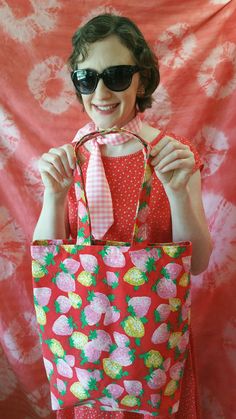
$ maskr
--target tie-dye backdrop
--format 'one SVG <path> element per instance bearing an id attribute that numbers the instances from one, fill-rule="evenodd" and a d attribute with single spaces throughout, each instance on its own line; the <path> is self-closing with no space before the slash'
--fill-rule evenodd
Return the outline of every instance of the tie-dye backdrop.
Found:
<path id="1" fill-rule="evenodd" d="M 121 0 L 108 1 L 84 0 L 0 0 L 0 54 L 1 58 L 0 75 L 1 94 L 0 121 L 0 165 L 1 187 L 0 230 L 1 234 L 0 247 L 0 417 L 4 419 L 26 419 L 55 417 L 50 414 L 48 387 L 42 363 L 33 306 L 30 265 L 29 246 L 42 201 L 42 187 L 37 169 L 37 161 L 40 155 L 51 147 L 70 142 L 76 131 L 86 121 L 86 117 L 76 99 L 67 69 L 66 60 L 71 50 L 71 35 L 80 24 L 98 13 L 110 11 L 128 16 L 135 20 L 153 46 L 159 58 L 161 73 L 161 84 L 155 93 L 155 102 L 152 109 L 147 111 L 146 119 L 190 138 L 197 147 L 205 164 L 203 172 L 203 191 L 204 203 L 214 243 L 214 250 L 208 271 L 193 279 L 193 330 L 195 341 L 202 414 L 202 419 L 232 419 L 236 417 L 236 306 L 235 302 L 236 258 L 236 210 L 235 171 L 236 161 L 236 0 L 149 0 L 145 2 Z"/>

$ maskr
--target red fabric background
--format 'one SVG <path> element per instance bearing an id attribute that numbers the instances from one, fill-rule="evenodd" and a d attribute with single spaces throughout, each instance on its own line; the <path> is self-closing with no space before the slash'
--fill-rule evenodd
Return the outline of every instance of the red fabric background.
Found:
<path id="1" fill-rule="evenodd" d="M 80 23 L 105 10 L 127 15 L 134 19 L 153 46 L 159 58 L 162 81 L 155 94 L 155 102 L 152 109 L 146 112 L 145 119 L 191 139 L 196 146 L 205 164 L 203 172 L 203 191 L 204 203 L 214 243 L 214 250 L 208 271 L 203 274 L 193 278 L 193 331 L 196 350 L 198 376 L 200 384 L 202 419 L 235 419 L 236 341 L 235 272 L 236 260 L 236 203 L 235 184 L 236 130 L 235 126 L 236 90 L 236 0 L 183 0 L 179 2 L 171 0 L 151 0 L 144 2 L 117 0 L 110 2 L 105 1 L 47 0 L 42 1 L 24 0 L 1 0 L 0 5 L 0 85 L 2 101 L 0 107 L 0 176 L 1 181 L 0 228 L 0 305 L 1 309 L 0 340 L 0 417 L 8 419 L 33 419 L 54 417 L 50 412 L 48 386 L 43 368 L 33 306 L 29 247 L 34 227 L 39 214 L 42 198 L 42 188 L 37 168 L 37 161 L 40 155 L 51 147 L 70 142 L 76 132 L 87 120 L 76 100 L 66 65 L 66 60 L 71 50 L 71 36 Z"/>

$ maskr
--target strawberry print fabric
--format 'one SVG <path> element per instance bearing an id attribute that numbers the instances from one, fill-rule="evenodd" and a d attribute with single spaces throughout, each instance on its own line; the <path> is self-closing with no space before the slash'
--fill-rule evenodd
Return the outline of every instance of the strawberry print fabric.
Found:
<path id="1" fill-rule="evenodd" d="M 147 243 L 148 237 L 145 227 L 148 222 L 148 210 L 144 217 L 143 208 L 149 208 L 150 192 L 152 182 L 153 168 L 145 157 L 145 167 L 131 244 L 116 245 L 106 241 L 104 245 L 90 244 L 91 228 L 83 181 L 78 169 L 79 176 L 75 184 L 75 191 L 78 204 L 78 233 L 76 242 L 70 246 L 66 241 L 38 242 L 34 243 L 31 248 L 34 295 L 37 320 L 40 326 L 40 336 L 47 375 L 50 382 L 52 409 L 57 410 L 74 404 L 99 407 L 105 411 L 115 410 L 128 411 L 154 416 L 175 414 L 178 410 L 182 378 L 189 345 L 189 327 L 191 298 L 190 291 L 190 281 L 191 243 L 168 243 L 162 246 Z M 80 210 L 81 204 L 85 210 Z"/>
<path id="2" fill-rule="evenodd" d="M 35 316 L 31 276 L 31 264 L 29 248 L 34 228 L 41 209 L 43 189 L 37 167 L 38 158 L 50 148 L 69 143 L 76 133 L 88 120 L 77 102 L 66 64 L 66 60 L 71 50 L 71 36 L 79 25 L 96 14 L 106 11 L 127 15 L 136 22 L 157 53 L 160 63 L 161 83 L 154 95 L 153 107 L 145 112 L 144 116 L 147 122 L 190 139 L 197 149 L 204 164 L 202 172 L 203 201 L 213 240 L 214 248 L 207 271 L 196 277 L 192 277 L 192 333 L 194 342 L 196 369 L 199 386 L 200 411 L 202 419 L 235 418 L 235 401 L 234 390 L 236 378 L 235 349 L 235 319 L 236 213 L 236 194 L 233 180 L 236 154 L 235 147 L 235 62 L 236 40 L 235 23 L 236 13 L 234 0 L 198 0 L 191 2 L 184 0 L 180 2 L 151 0 L 145 3 L 134 1 L 114 0 L 107 2 L 96 0 L 83 2 L 59 0 L 36 2 L 32 0 L 5 0 L 0 3 L 1 62 L 0 71 L 1 102 L 0 111 L 1 128 L 0 141 L 0 197 L 0 303 L 1 309 L 0 332 L 0 417 L 15 419 L 54 419 L 57 415 L 51 412 L 48 380 L 44 369 Z M 68 419 L 80 418 L 80 413 L 66 409 L 65 414 Z M 93 415 L 90 409 L 82 408 L 86 419 Z M 185 409 L 182 417 L 189 419 L 187 415 Z M 188 405 L 189 395 L 183 404 Z M 138 419 L 138 414 L 131 413 Z"/>

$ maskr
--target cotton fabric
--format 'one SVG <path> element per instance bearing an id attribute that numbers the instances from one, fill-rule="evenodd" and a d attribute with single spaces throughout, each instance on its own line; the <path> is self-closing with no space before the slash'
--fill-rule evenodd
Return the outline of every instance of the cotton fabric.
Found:
<path id="1" fill-rule="evenodd" d="M 143 171 L 143 154 L 141 149 L 140 151 L 124 156 L 114 157 L 102 156 L 104 167 L 111 191 L 113 201 L 114 215 L 114 223 L 108 231 L 104 238 L 106 240 L 129 241 L 131 237 L 139 191 L 140 189 Z M 150 242 L 167 242 L 172 241 L 171 216 L 169 203 L 163 187 L 156 175 L 154 173 L 153 177 L 151 197 L 150 201 L 149 238 Z M 172 415 L 171 418 L 175 419 L 199 419 L 196 376 L 194 366 L 192 338 L 191 337 L 190 350 L 185 369 L 181 393 L 181 398 L 179 411 L 176 415 Z M 105 413 L 97 409 L 91 409 L 84 407 L 76 407 L 57 412 L 57 419 L 83 418 L 94 419 L 136 419 L 150 419 L 150 415 L 139 415 L 127 412 Z M 72 237 L 76 238 L 77 228 L 77 207 L 73 186 L 69 193 L 68 207 L 70 228 Z M 177 140 L 189 146 L 194 153 L 195 161 L 194 171 L 202 169 L 202 163 L 196 150 L 188 140 L 171 133 L 166 133 Z M 86 173 L 89 157 L 89 152 L 84 146 L 81 152 L 85 158 L 82 168 L 83 175 L 86 180 Z M 157 137 L 161 138 L 160 133 Z"/>

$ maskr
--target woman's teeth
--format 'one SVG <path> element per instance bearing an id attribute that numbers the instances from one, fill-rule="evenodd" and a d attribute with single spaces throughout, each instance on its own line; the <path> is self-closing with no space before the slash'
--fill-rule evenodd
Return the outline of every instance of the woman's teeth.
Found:
<path id="1" fill-rule="evenodd" d="M 112 110 L 112 109 L 116 107 L 116 105 L 110 105 L 106 106 L 97 106 L 98 109 L 104 111 Z"/>

